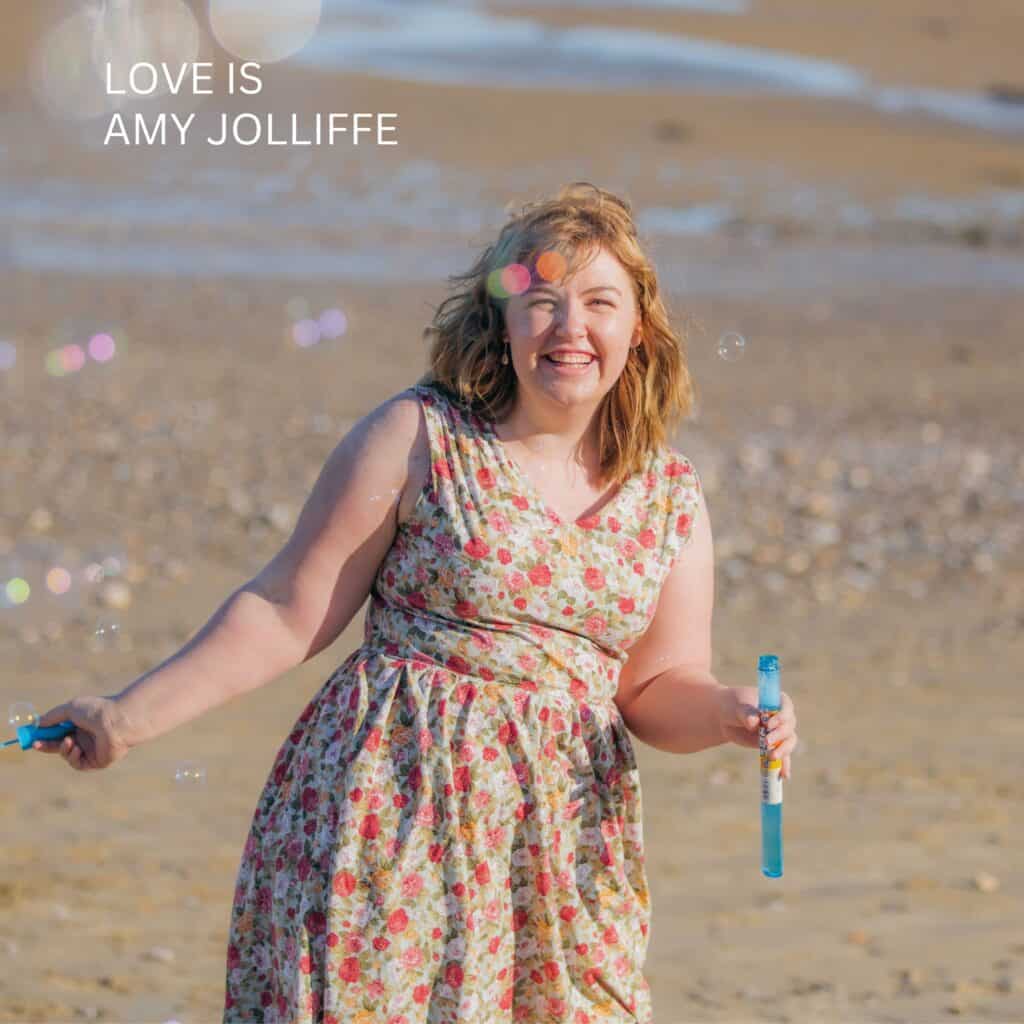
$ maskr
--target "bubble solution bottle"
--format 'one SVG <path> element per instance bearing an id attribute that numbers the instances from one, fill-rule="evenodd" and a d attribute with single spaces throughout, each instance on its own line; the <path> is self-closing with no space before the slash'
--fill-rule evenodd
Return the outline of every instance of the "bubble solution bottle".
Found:
<path id="1" fill-rule="evenodd" d="M 782 798 L 781 759 L 773 758 L 768 748 L 767 728 L 772 716 L 781 710 L 781 694 L 778 657 L 767 653 L 759 657 L 758 670 L 758 702 L 761 721 L 759 735 L 760 770 L 761 774 L 762 872 L 767 878 L 780 878 L 783 873 L 782 825 Z"/>

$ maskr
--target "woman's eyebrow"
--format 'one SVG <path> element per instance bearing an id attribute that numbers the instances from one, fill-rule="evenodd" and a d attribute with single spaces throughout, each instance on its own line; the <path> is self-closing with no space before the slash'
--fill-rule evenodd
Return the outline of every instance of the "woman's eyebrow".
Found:
<path id="1" fill-rule="evenodd" d="M 611 290 L 617 293 L 621 296 L 621 291 L 616 287 L 608 284 L 591 287 L 580 294 L 584 295 L 596 291 L 607 290 Z M 523 294 L 528 294 L 532 292 L 546 291 L 556 295 L 559 293 L 549 285 L 533 285 Z"/>

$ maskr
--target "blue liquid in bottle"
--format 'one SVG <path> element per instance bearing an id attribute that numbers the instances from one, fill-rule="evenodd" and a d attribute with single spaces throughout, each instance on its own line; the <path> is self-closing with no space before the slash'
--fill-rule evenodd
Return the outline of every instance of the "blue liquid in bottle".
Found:
<path id="1" fill-rule="evenodd" d="M 774 655 L 760 655 L 758 666 L 758 689 L 761 720 L 759 749 L 761 769 L 762 871 L 765 876 L 771 878 L 782 877 L 783 871 L 782 824 L 782 803 L 781 760 L 773 759 L 767 745 L 766 728 L 772 714 L 781 710 L 781 693 L 778 658 Z"/>

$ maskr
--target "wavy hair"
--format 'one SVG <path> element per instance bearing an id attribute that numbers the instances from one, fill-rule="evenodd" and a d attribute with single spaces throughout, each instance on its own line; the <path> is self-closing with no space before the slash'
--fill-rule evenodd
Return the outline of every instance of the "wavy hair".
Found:
<path id="1" fill-rule="evenodd" d="M 588 182 L 573 182 L 563 187 L 553 198 L 527 203 L 504 224 L 496 241 L 485 249 L 467 272 L 448 276 L 452 292 L 440 304 L 422 337 L 430 343 L 429 368 L 417 383 L 437 388 L 471 411 L 499 423 L 514 406 L 518 381 L 511 363 L 501 364 L 508 292 L 493 283 L 503 269 L 514 262 L 527 268 L 534 283 L 544 278 L 538 271 L 538 261 L 545 253 L 556 252 L 566 261 L 562 281 L 567 280 L 603 247 L 616 257 L 631 277 L 641 318 L 641 344 L 630 352 L 624 370 L 597 410 L 601 477 L 619 484 L 646 466 L 648 455 L 666 442 L 669 432 L 690 414 L 695 398 L 682 332 L 674 331 L 659 291 L 655 270 L 639 241 L 629 202 Z"/>

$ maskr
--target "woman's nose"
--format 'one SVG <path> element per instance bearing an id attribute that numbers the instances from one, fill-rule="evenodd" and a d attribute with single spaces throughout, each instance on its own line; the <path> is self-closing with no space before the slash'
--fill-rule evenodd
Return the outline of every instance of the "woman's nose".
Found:
<path id="1" fill-rule="evenodd" d="M 563 306 L 559 318 L 560 332 L 572 338 L 586 333 L 586 325 L 582 305 L 568 300 Z"/>

